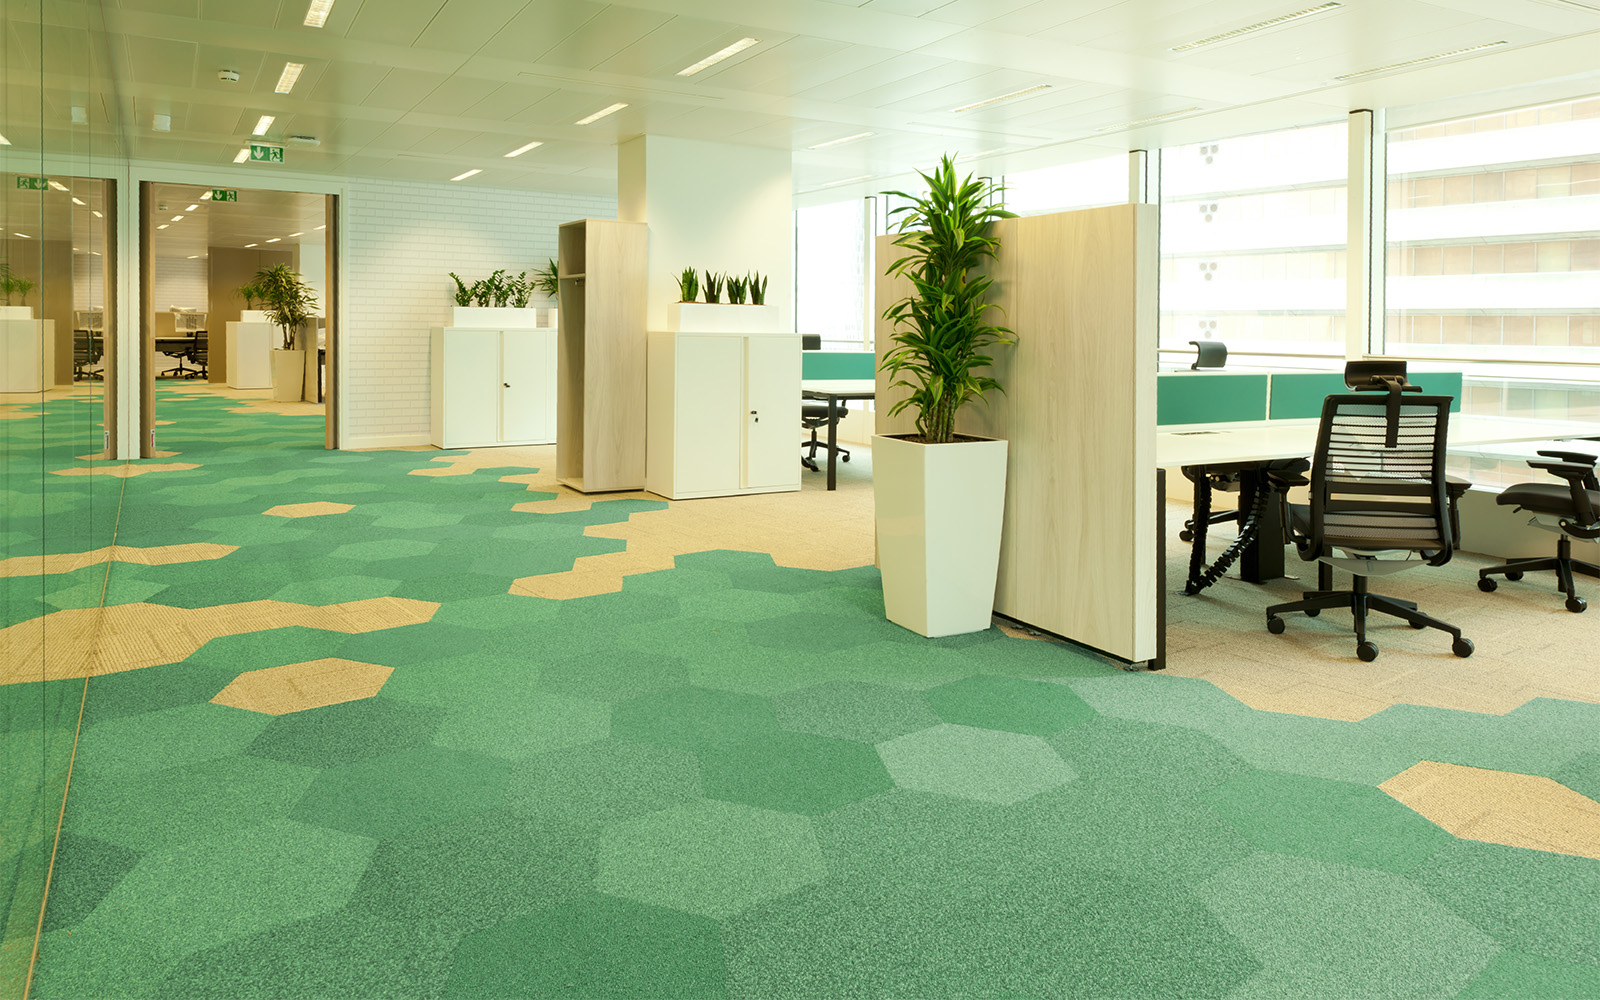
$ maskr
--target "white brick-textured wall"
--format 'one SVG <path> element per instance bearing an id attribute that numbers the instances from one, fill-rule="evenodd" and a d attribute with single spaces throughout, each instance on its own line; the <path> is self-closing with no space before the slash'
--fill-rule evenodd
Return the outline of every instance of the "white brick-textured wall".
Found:
<path id="1" fill-rule="evenodd" d="M 154 261 L 154 304 L 157 311 L 164 311 L 176 307 L 205 311 L 209 309 L 209 261 L 203 258 L 194 259 L 163 257 L 156 257 Z"/>
<path id="2" fill-rule="evenodd" d="M 430 406 L 429 328 L 447 324 L 452 306 L 452 270 L 469 283 L 502 268 L 514 273 L 536 270 L 556 254 L 558 225 L 583 218 L 616 218 L 616 198 L 379 180 L 352 180 L 342 210 L 346 250 L 342 268 L 345 328 L 340 338 L 343 354 L 339 404 L 343 413 L 341 447 L 356 448 L 428 443 Z"/>

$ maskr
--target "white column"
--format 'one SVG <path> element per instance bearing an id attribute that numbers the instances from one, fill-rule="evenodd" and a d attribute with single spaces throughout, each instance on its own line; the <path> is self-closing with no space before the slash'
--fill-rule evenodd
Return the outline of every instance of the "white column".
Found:
<path id="1" fill-rule="evenodd" d="M 1346 350 L 1347 361 L 1382 352 L 1384 321 L 1384 285 L 1386 262 L 1384 231 L 1385 196 L 1387 187 L 1383 111 L 1359 110 L 1351 112 L 1348 119 L 1348 200 Z"/>
<path id="2" fill-rule="evenodd" d="M 1148 150 L 1139 149 L 1128 152 L 1128 201 L 1137 204 L 1159 204 L 1160 186 L 1159 166 L 1160 162 L 1159 150 L 1153 152 Z"/>

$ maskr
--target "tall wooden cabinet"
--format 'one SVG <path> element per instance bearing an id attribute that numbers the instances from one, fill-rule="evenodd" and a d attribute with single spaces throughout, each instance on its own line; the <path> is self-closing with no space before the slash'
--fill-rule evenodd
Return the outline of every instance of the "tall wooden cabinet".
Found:
<path id="1" fill-rule="evenodd" d="M 559 232 L 559 301 L 557 445 L 557 481 L 583 492 L 634 490 L 644 487 L 646 456 L 646 272 L 647 226 L 642 223 L 587 219 L 561 225 Z"/>
<path id="2" fill-rule="evenodd" d="M 801 466 L 795 448 L 795 430 L 800 420 L 800 338 L 798 334 L 651 332 L 649 338 L 647 490 L 674 499 L 799 490 Z"/>

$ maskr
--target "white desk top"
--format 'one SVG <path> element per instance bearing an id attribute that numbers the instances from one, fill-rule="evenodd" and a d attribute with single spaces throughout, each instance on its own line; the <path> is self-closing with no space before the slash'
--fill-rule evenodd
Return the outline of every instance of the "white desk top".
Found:
<path id="1" fill-rule="evenodd" d="M 802 390 L 822 393 L 849 394 L 866 394 L 870 396 L 875 393 L 876 385 L 875 379 L 804 379 L 801 384 Z"/>
<path id="2" fill-rule="evenodd" d="M 1157 465 L 1165 467 L 1265 460 L 1279 458 L 1308 457 L 1314 452 L 1319 421 L 1315 419 L 1181 425 L 1157 432 Z M 1453 448 L 1522 441 L 1536 441 L 1600 435 L 1600 424 L 1570 421 L 1553 421 L 1452 414 L 1449 425 L 1449 444 Z"/>

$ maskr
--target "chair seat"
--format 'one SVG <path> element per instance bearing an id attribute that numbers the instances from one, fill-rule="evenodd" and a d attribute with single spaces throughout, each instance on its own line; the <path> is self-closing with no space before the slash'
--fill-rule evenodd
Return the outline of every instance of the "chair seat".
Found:
<path id="1" fill-rule="evenodd" d="M 827 420 L 829 408 L 826 404 L 815 404 L 803 403 L 801 409 L 802 418 Z"/>
<path id="2" fill-rule="evenodd" d="M 1576 517 L 1571 489 L 1566 484 L 1544 483 L 1525 483 L 1513 486 L 1502 492 L 1496 500 L 1499 505 L 1519 507 L 1536 512 L 1567 517 Z M 1588 495 L 1594 508 L 1600 511 L 1600 491 L 1588 490 Z"/>
<path id="3" fill-rule="evenodd" d="M 1442 547 L 1443 543 L 1431 518 L 1383 513 L 1370 514 L 1342 513 L 1324 515 L 1323 540 L 1332 548 L 1372 551 L 1403 549 L 1415 550 Z M 1298 534 L 1311 534 L 1310 505 L 1290 504 L 1291 523 Z"/>

